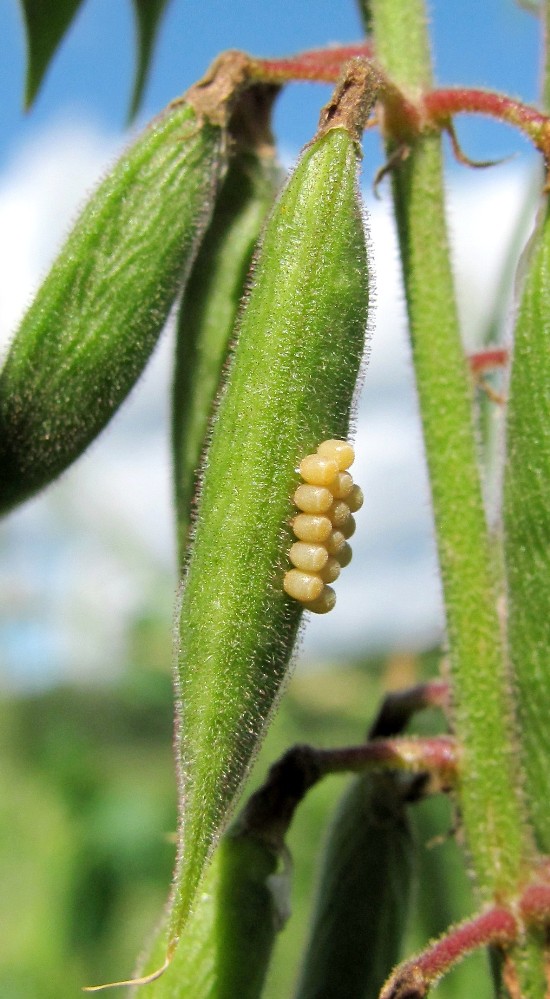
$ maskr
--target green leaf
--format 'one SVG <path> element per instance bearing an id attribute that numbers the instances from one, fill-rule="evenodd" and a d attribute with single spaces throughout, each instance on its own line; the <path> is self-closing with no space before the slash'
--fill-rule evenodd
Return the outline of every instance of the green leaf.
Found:
<path id="1" fill-rule="evenodd" d="M 133 0 L 133 4 L 137 29 L 138 56 L 133 89 L 130 105 L 129 120 L 133 119 L 139 108 L 150 67 L 154 46 L 164 12 L 170 0 Z"/>
<path id="2" fill-rule="evenodd" d="M 37 95 L 49 65 L 70 25 L 81 7 L 83 0 L 52 0 L 20 0 L 25 25 L 27 46 L 27 64 L 25 88 L 25 107 L 29 110 Z"/>

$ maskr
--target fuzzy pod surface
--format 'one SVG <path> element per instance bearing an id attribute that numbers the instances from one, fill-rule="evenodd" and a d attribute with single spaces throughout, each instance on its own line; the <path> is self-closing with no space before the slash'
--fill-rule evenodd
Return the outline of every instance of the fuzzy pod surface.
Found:
<path id="1" fill-rule="evenodd" d="M 146 364 L 195 255 L 201 235 L 210 218 L 215 193 L 225 168 L 222 128 L 198 118 L 191 106 L 183 99 L 170 105 L 122 156 L 87 203 L 17 331 L 0 376 L 0 512 L 5 512 L 49 483 L 86 449 L 124 400 Z"/>
<path id="2" fill-rule="evenodd" d="M 163 975 L 149 985 L 147 995 L 154 999 L 180 999 L 183 995 L 199 999 L 260 999 L 275 941 L 290 912 L 290 867 L 280 849 L 274 844 L 240 829 L 238 822 L 224 834 L 203 883 L 199 900 L 185 928 L 171 963 Z M 166 933 L 160 933 L 145 964 L 149 969 L 159 965 L 166 950 Z M 136 998 L 141 993 L 137 987 L 132 993 Z"/>
<path id="3" fill-rule="evenodd" d="M 225 387 L 215 419 L 206 458 L 194 538 L 177 624 L 179 640 L 176 671 L 180 715 L 178 755 L 181 778 L 180 847 L 172 910 L 171 933 L 174 947 L 211 851 L 249 767 L 287 671 L 301 616 L 301 606 L 282 591 L 292 534 L 288 523 L 293 511 L 292 494 L 298 483 L 298 462 L 326 438 L 347 436 L 352 400 L 364 350 L 367 323 L 368 275 L 365 229 L 357 187 L 358 154 L 357 137 L 366 116 L 365 73 L 354 89 L 362 95 L 361 125 L 356 108 L 347 118 L 334 113 L 305 151 L 281 195 L 266 226 Z M 354 88 L 344 89 L 344 103 Z"/>
<path id="4" fill-rule="evenodd" d="M 377 776 L 368 774 L 353 778 L 339 804 L 327 843 L 313 924 L 296 999 L 375 997 L 400 956 L 402 940 L 405 933 L 414 867 L 414 848 L 403 799 L 404 786 L 391 775 Z"/>
<path id="5" fill-rule="evenodd" d="M 196 491 L 198 470 L 216 394 L 227 355 L 255 246 L 282 179 L 272 147 L 264 144 L 260 150 L 242 149 L 233 157 L 214 209 L 213 216 L 190 274 L 178 312 L 176 362 L 173 396 L 173 447 L 177 526 L 180 555 L 184 556 L 187 545 L 193 497 Z"/>
<path id="6" fill-rule="evenodd" d="M 508 643 L 518 708 L 528 804 L 538 846 L 545 853 L 550 852 L 550 734 L 548 720 L 550 709 L 550 502 L 550 212 L 546 204 L 530 252 L 530 259 L 515 329 L 506 429 L 507 452 L 504 481 L 504 544 L 507 584 Z"/>

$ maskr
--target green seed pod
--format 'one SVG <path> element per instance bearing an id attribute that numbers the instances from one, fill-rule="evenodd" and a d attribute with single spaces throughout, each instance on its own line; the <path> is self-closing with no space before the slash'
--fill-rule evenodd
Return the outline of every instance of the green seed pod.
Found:
<path id="1" fill-rule="evenodd" d="M 361 776 L 352 780 L 339 805 L 327 844 L 309 944 L 295 999 L 375 999 L 388 975 L 397 962 L 406 925 L 413 870 L 413 843 L 402 798 L 403 789 L 393 777 Z"/>
<path id="2" fill-rule="evenodd" d="M 207 429 L 234 325 L 256 243 L 281 181 L 281 175 L 268 137 L 254 135 L 255 147 L 240 149 L 231 162 L 210 223 L 188 281 L 179 310 L 175 378 L 173 398 L 173 449 L 178 538 L 181 558 L 186 551 L 192 500 L 196 490 L 198 469 Z M 273 95 L 266 91 L 268 107 L 258 108 L 258 99 L 255 103 L 257 114 L 265 114 L 269 109 Z"/>
<path id="3" fill-rule="evenodd" d="M 367 320 L 368 280 L 365 230 L 357 189 L 358 141 L 372 98 L 372 72 L 359 62 L 352 64 L 345 82 L 323 114 L 318 135 L 306 149 L 267 223 L 246 306 L 241 314 L 237 342 L 207 451 L 194 539 L 178 619 L 177 681 L 180 707 L 179 756 L 182 784 L 181 841 L 171 918 L 171 952 L 175 947 L 209 856 L 247 772 L 285 676 L 301 615 L 301 606 L 282 591 L 293 536 L 289 525 L 295 510 L 291 498 L 298 482 L 297 465 L 325 439 L 346 437 L 357 376 L 363 355 Z"/>
<path id="4" fill-rule="evenodd" d="M 548 724 L 550 709 L 549 662 L 550 629 L 550 349 L 550 214 L 546 205 L 539 229 L 535 237 L 515 330 L 506 430 L 507 450 L 504 487 L 504 525 L 509 651 L 517 697 L 528 802 L 539 848 L 545 853 L 550 852 L 550 732 Z"/>
<path id="5" fill-rule="evenodd" d="M 75 459 L 101 431 L 135 383 L 155 345 L 171 307 L 185 279 L 211 215 L 213 200 L 226 167 L 226 133 L 232 99 L 243 85 L 245 57 L 234 54 L 218 62 L 208 78 L 166 109 L 124 154 L 88 202 L 18 330 L 0 377 L 0 511 L 5 511 L 49 483 Z"/>
<path id="6" fill-rule="evenodd" d="M 164 999 L 188 996 L 196 999 L 260 999 L 274 944 L 290 913 L 290 883 L 291 867 L 283 846 L 269 841 L 268 837 L 248 832 L 238 820 L 223 836 L 204 880 L 200 896 L 185 928 L 171 963 L 162 976 L 148 985 L 147 996 L 151 999 Z M 166 936 L 160 933 L 146 962 L 146 969 L 157 968 L 162 962 L 167 946 Z M 140 996 L 137 988 L 133 995 Z"/>

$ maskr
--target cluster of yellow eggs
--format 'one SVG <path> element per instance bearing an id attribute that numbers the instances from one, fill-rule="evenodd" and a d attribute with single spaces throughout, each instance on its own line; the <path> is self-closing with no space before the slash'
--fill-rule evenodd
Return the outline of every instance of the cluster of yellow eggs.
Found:
<path id="1" fill-rule="evenodd" d="M 318 448 L 316 453 L 305 457 L 300 464 L 299 470 L 304 482 L 296 490 L 293 499 L 300 512 L 293 520 L 292 527 L 298 541 L 292 545 L 289 555 L 293 568 L 286 573 L 283 584 L 286 593 L 303 604 L 305 608 L 317 613 L 326 613 L 334 607 L 336 600 L 335 592 L 329 584 L 336 580 L 342 568 L 350 563 L 352 555 L 348 540 L 355 532 L 355 521 L 353 515 L 363 504 L 363 494 L 348 471 L 354 460 L 354 449 L 348 442 L 339 440 L 326 440 Z"/>

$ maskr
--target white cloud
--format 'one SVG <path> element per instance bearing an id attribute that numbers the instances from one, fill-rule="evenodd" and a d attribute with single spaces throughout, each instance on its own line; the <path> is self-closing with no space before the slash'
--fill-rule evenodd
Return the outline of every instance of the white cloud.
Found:
<path id="1" fill-rule="evenodd" d="M 111 674 L 123 652 L 127 622 L 145 609 L 149 598 L 162 605 L 170 628 L 173 581 L 172 522 L 167 421 L 170 341 L 166 337 L 144 378 L 111 427 L 90 450 L 57 484 L 5 520 L 0 532 L 1 644 L 7 683 L 47 683 L 76 670 L 87 676 Z M 376 277 L 377 327 L 358 416 L 356 480 L 363 484 L 366 500 L 354 541 L 354 561 L 337 583 L 338 602 L 333 614 L 310 621 L 301 649 L 305 658 L 358 655 L 367 649 L 420 647 L 441 633 L 442 613 L 428 493 L 405 322 L 394 234 L 386 204 L 373 203 L 371 220 Z M 19 151 L 0 180 L 0 270 L 3 288 L 0 300 L 0 344 L 6 341 L 78 206 L 112 157 L 115 143 L 81 124 L 56 126 Z M 518 216 L 524 179 L 515 170 L 502 168 L 452 189 L 451 214 L 457 245 L 455 264 L 464 299 L 463 318 L 477 335 L 488 305 L 492 301 L 503 251 Z"/>

